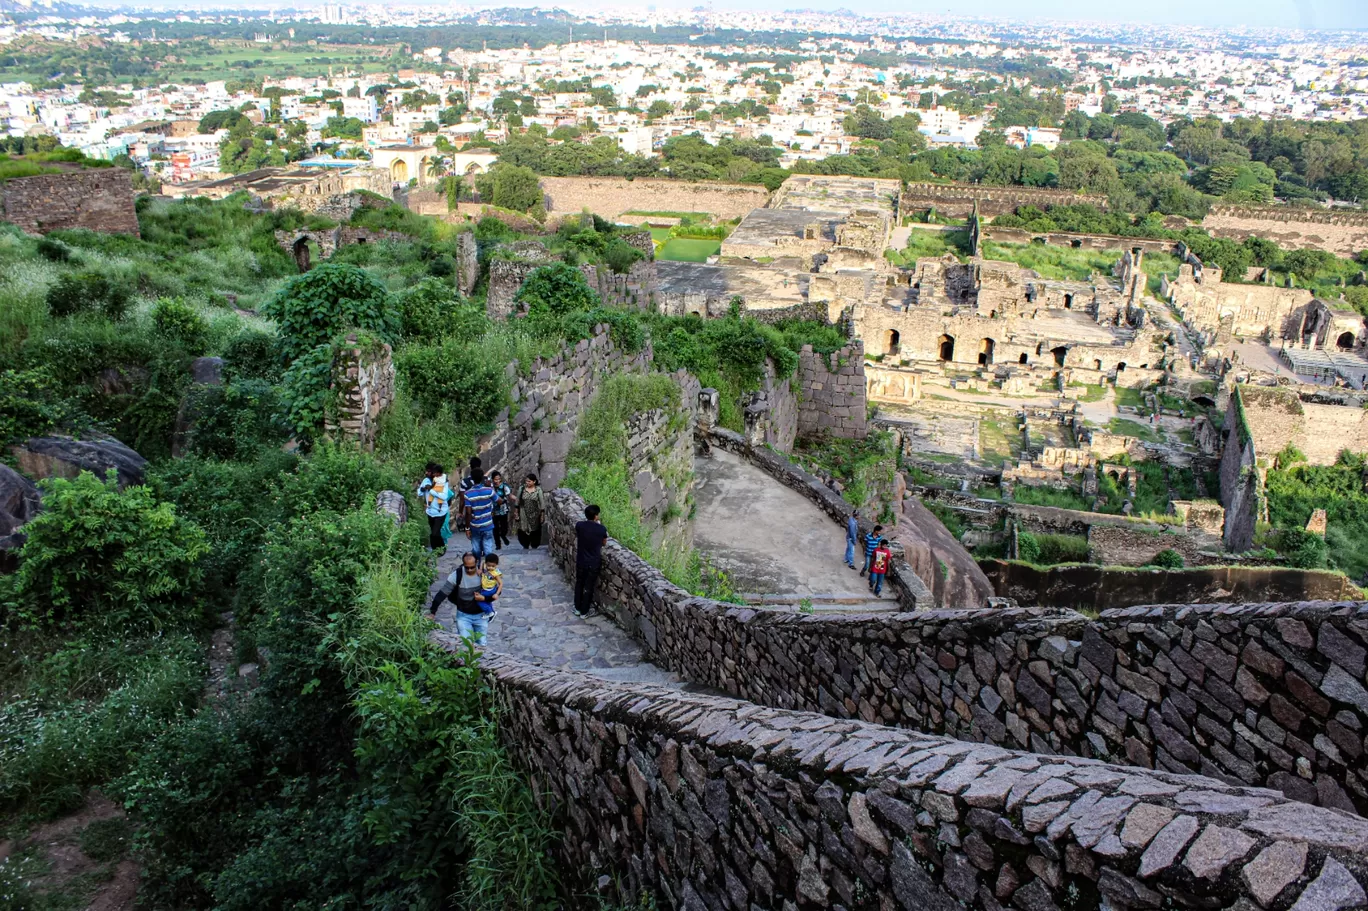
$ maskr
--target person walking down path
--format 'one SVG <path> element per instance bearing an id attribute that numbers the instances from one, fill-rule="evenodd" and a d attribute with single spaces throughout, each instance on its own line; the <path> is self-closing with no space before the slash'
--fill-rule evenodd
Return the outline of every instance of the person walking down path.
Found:
<path id="1" fill-rule="evenodd" d="M 862 576 L 868 572 L 874 552 L 877 549 L 879 542 L 882 539 L 883 525 L 875 525 L 870 533 L 863 536 L 864 553 L 863 566 L 860 572 Z"/>
<path id="2" fill-rule="evenodd" d="M 465 493 L 475 485 L 475 475 L 482 471 L 482 462 L 479 456 L 472 456 L 469 460 L 469 471 L 460 481 L 456 491 L 455 519 L 458 531 L 468 531 L 468 526 L 466 522 Z"/>
<path id="3" fill-rule="evenodd" d="M 455 608 L 455 617 L 458 633 L 461 637 L 478 645 L 487 643 L 489 616 L 476 598 L 482 587 L 482 576 L 475 553 L 468 552 L 463 555 L 461 563 L 449 576 L 447 582 L 436 594 L 427 612 L 427 619 L 435 621 L 437 610 L 445 600 L 451 600 Z"/>
<path id="4" fill-rule="evenodd" d="M 848 518 L 846 525 L 846 546 L 844 562 L 852 570 L 857 569 L 854 562 L 855 548 L 859 541 L 858 522 L 859 515 L 858 510 L 853 510 Z"/>
<path id="5" fill-rule="evenodd" d="M 494 547 L 496 551 L 503 547 L 507 547 L 509 543 L 509 527 L 512 492 L 509 486 L 503 480 L 501 473 L 494 470 L 490 475 L 491 485 L 496 497 L 493 510 L 494 528 Z"/>
<path id="6" fill-rule="evenodd" d="M 869 587 L 876 597 L 881 597 L 881 591 L 891 560 L 891 551 L 886 538 L 881 538 L 872 556 L 869 572 Z"/>
<path id="7" fill-rule="evenodd" d="M 448 517 L 454 493 L 442 466 L 434 462 L 429 462 L 426 467 L 424 477 L 417 487 L 417 494 L 424 507 L 429 525 L 429 540 L 428 549 L 433 550 L 445 550 L 446 540 L 442 531 Z"/>
<path id="8" fill-rule="evenodd" d="M 523 489 L 517 499 L 514 520 L 520 545 L 525 549 L 536 549 L 541 545 L 544 505 L 543 492 L 539 485 L 538 477 L 534 474 L 530 474 L 525 478 Z"/>
<path id="9" fill-rule="evenodd" d="M 585 519 L 575 525 L 576 543 L 576 578 L 574 598 L 574 613 L 583 618 L 593 611 L 593 601 L 602 561 L 602 548 L 609 535 L 600 520 L 600 506 L 590 504 L 584 510 Z"/>
<path id="10" fill-rule="evenodd" d="M 479 564 L 483 567 L 485 557 L 494 551 L 494 522 L 493 513 L 496 495 L 484 478 L 482 471 L 474 469 L 471 476 L 473 484 L 463 495 L 465 513 L 472 551 L 476 556 Z"/>

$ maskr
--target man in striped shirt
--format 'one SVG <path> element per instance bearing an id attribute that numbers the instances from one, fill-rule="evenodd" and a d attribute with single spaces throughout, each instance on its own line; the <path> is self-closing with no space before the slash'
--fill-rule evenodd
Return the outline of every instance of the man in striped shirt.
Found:
<path id="1" fill-rule="evenodd" d="M 464 492 L 463 499 L 468 532 L 470 536 L 472 552 L 476 555 L 477 563 L 483 568 L 485 556 L 495 550 L 493 511 L 497 496 L 495 492 L 486 481 L 482 471 L 474 469 L 471 476 L 472 486 Z"/>
<path id="2" fill-rule="evenodd" d="M 860 572 L 860 576 L 864 576 L 869 569 L 874 553 L 877 548 L 882 537 L 883 525 L 875 525 L 871 532 L 863 536 L 862 540 L 864 547 L 864 564 Z"/>

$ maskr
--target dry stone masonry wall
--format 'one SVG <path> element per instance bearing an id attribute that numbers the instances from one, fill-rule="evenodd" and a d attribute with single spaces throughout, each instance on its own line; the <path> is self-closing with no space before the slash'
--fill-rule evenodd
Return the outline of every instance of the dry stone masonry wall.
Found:
<path id="1" fill-rule="evenodd" d="M 963 184 L 909 183 L 903 193 L 901 200 L 901 212 L 910 213 L 932 209 L 942 215 L 955 218 L 967 218 L 976 212 L 981 216 L 990 217 L 1015 211 L 1019 206 L 1030 205 L 1040 207 L 1059 205 L 1090 204 L 1105 211 L 1108 207 L 1107 197 L 1053 189 L 1013 187 L 991 187 Z"/>
<path id="2" fill-rule="evenodd" d="M 609 542 L 597 599 L 626 629 L 643 639 L 653 659 L 694 682 L 763 705 L 817 712 L 1049 754 L 1081 755 L 1181 773 L 1194 772 L 1277 788 L 1292 799 L 1368 813 L 1366 649 L 1368 645 L 1368 605 L 1320 603 L 1139 607 L 1106 611 L 1093 621 L 1071 611 L 1011 608 L 828 617 L 764 611 L 687 596 L 629 550 Z M 567 573 L 574 562 L 573 522 L 582 503 L 572 492 L 558 491 L 549 510 L 552 554 Z"/>
<path id="3" fill-rule="evenodd" d="M 501 706 L 500 733 L 563 824 L 562 859 L 570 868 L 614 874 L 618 900 L 631 903 L 647 887 L 669 908 L 900 911 L 1112 909 L 1213 909 L 1329 911 L 1359 907 L 1366 901 L 1368 822 L 1336 811 L 1304 807 L 1265 790 L 1231 786 L 1209 778 L 1145 771 L 1075 758 L 1034 755 L 931 737 L 855 721 L 840 721 L 649 686 L 628 686 L 499 659 L 485 662 Z"/>
<path id="4" fill-rule="evenodd" d="M 584 177 L 542 177 L 541 182 L 548 214 L 571 214 L 586 210 L 611 219 L 630 211 L 703 212 L 724 220 L 743 217 L 754 209 L 764 207 L 770 195 L 763 187 L 752 185 L 709 183 L 693 183 L 663 179 L 639 179 Z"/>
<path id="5" fill-rule="evenodd" d="M 1240 241 L 1247 237 L 1256 236 L 1274 240 L 1284 247 L 1325 249 L 1340 256 L 1351 257 L 1368 247 L 1368 213 L 1299 208 L 1249 207 L 1226 205 L 1214 205 L 1201 223 L 1213 236 Z"/>
<path id="6" fill-rule="evenodd" d="M 366 451 L 373 450 L 381 412 L 394 401 L 396 372 L 390 344 L 379 343 L 372 347 L 359 346 L 355 335 L 350 335 L 346 346 L 339 351 L 334 360 L 332 390 L 338 398 L 338 409 L 335 421 L 330 417 L 326 429 L 330 436 L 355 442 Z"/>
<path id="7" fill-rule="evenodd" d="M 130 172 L 120 167 L 74 170 L 14 179 L 0 183 L 0 216 L 29 233 L 42 234 L 65 229 L 87 229 L 101 232 L 139 235 L 140 230 L 136 214 Z"/>
<path id="8" fill-rule="evenodd" d="M 799 374 L 800 396 L 798 418 L 798 436 L 828 435 L 851 439 L 864 439 L 868 432 L 868 418 L 863 343 L 856 339 L 829 357 L 813 351 L 812 346 L 804 346 L 800 353 Z"/>

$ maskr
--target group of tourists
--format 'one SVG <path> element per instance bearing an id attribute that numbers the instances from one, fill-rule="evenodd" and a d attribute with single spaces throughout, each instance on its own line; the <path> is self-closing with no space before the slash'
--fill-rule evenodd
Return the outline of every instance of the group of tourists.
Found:
<path id="1" fill-rule="evenodd" d="M 480 457 L 471 457 L 468 474 L 454 485 L 441 465 L 430 461 L 416 489 L 429 523 L 429 551 L 445 551 L 452 537 L 463 532 L 471 543 L 456 570 L 451 573 L 428 607 L 427 618 L 435 621 L 437 609 L 448 599 L 454 605 L 457 633 L 477 646 L 487 643 L 489 622 L 498 614 L 496 605 L 503 592 L 504 583 L 498 550 L 509 545 L 509 532 L 513 529 L 523 550 L 534 550 L 542 545 L 545 507 L 544 493 L 535 474 L 528 474 L 516 494 L 497 470 L 485 474 Z M 591 504 L 584 509 L 585 519 L 576 524 L 576 574 L 573 609 L 577 617 L 587 617 L 593 610 L 594 596 L 602 563 L 602 546 L 609 536 L 599 517 L 601 508 Z"/>
<path id="2" fill-rule="evenodd" d="M 855 562 L 857 550 L 862 554 L 862 565 L 858 567 L 861 576 L 867 576 L 869 588 L 877 597 L 881 597 L 882 588 L 891 563 L 892 555 L 888 539 L 883 536 L 883 526 L 875 524 L 870 532 L 861 535 L 859 531 L 859 510 L 853 510 L 847 520 L 846 548 L 844 562 L 852 570 L 858 569 Z"/>

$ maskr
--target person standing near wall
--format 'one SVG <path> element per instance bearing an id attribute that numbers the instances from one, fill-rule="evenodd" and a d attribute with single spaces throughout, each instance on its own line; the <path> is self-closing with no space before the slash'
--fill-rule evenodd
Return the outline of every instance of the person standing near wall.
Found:
<path id="1" fill-rule="evenodd" d="M 516 511 L 514 515 L 514 522 L 520 544 L 525 549 L 537 549 L 541 544 L 544 506 L 543 492 L 539 485 L 539 478 L 534 474 L 528 474 L 524 481 L 524 487 L 516 501 Z"/>
<path id="2" fill-rule="evenodd" d="M 446 542 L 442 532 L 450 510 L 450 503 L 454 494 L 441 465 L 430 461 L 426 466 L 424 477 L 417 487 L 417 495 L 424 506 L 424 510 L 429 522 L 429 550 L 444 550 Z"/>
<path id="3" fill-rule="evenodd" d="M 484 557 L 494 551 L 494 525 L 493 512 L 496 496 L 494 491 L 485 480 L 483 473 L 480 469 L 474 468 L 471 477 L 473 484 L 464 494 L 465 514 L 472 552 L 476 555 L 479 565 L 483 569 Z"/>
<path id="4" fill-rule="evenodd" d="M 500 472 L 494 470 L 491 474 L 491 487 L 494 491 L 496 497 L 493 510 L 494 524 L 494 547 L 496 551 L 509 545 L 509 527 L 512 492 L 509 486 L 504 483 Z"/>
<path id="5" fill-rule="evenodd" d="M 881 597 L 881 591 L 891 561 L 892 555 L 886 538 L 881 538 L 871 558 L 869 569 L 869 587 L 876 597 Z"/>
<path id="6" fill-rule="evenodd" d="M 874 552 L 882 538 L 883 525 L 875 525 L 870 533 L 863 536 L 864 551 L 863 566 L 860 572 L 862 576 L 868 571 L 871 564 Z"/>
<path id="7" fill-rule="evenodd" d="M 574 611 L 577 617 L 584 617 L 593 612 L 593 601 L 602 561 L 602 548 L 609 535 L 599 519 L 600 506 L 590 504 L 584 510 L 585 519 L 575 525 L 576 543 L 576 575 L 574 599 Z"/>
<path id="8" fill-rule="evenodd" d="M 846 528 L 846 547 L 844 559 L 845 564 L 852 570 L 856 569 L 854 561 L 856 547 L 859 542 L 858 520 L 859 516 L 858 510 L 853 510 L 847 519 Z"/>

